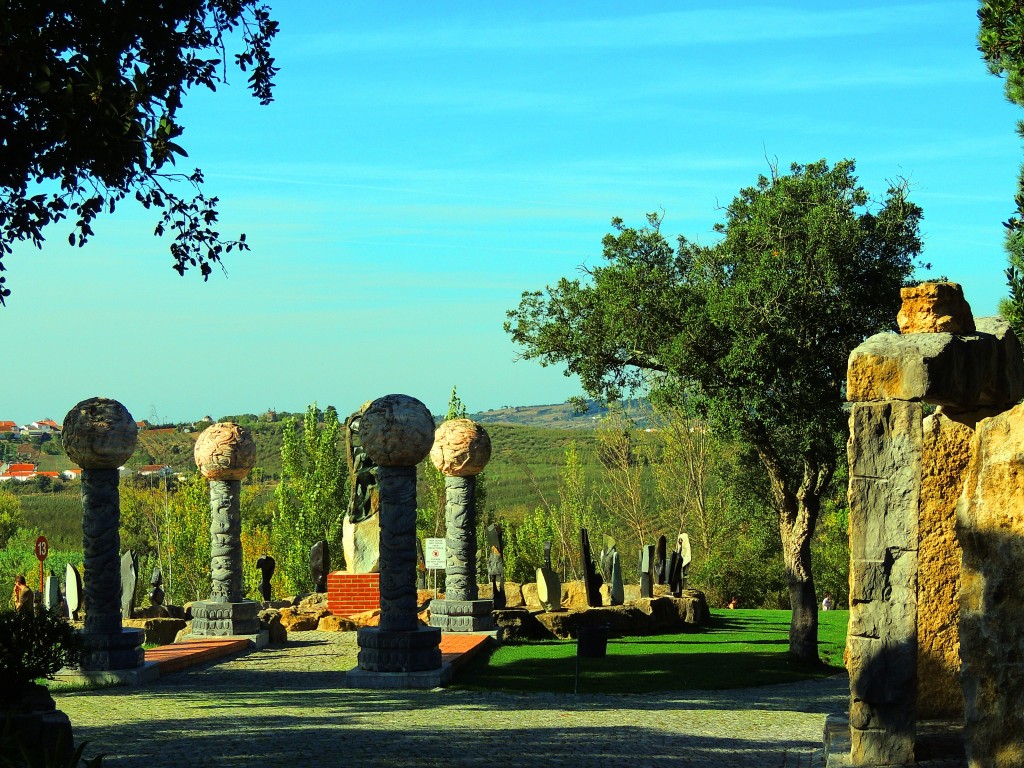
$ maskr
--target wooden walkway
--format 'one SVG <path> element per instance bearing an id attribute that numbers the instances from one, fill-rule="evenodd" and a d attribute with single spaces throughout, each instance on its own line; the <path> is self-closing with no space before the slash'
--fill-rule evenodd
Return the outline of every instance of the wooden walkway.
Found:
<path id="1" fill-rule="evenodd" d="M 252 644 L 248 639 L 227 637 L 219 638 L 212 638 L 195 639 L 145 650 L 145 661 L 157 663 L 160 676 L 225 657 L 232 656 L 250 649 Z M 458 670 L 472 657 L 483 650 L 492 639 L 488 634 L 467 634 L 447 633 L 442 636 L 440 647 L 443 662 L 451 664 L 454 670 Z"/>

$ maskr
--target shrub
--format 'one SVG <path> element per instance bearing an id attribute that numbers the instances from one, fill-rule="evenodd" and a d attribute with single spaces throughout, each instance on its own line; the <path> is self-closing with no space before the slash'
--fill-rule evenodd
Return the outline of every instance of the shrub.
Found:
<path id="1" fill-rule="evenodd" d="M 52 679 L 56 672 L 67 666 L 78 666 L 83 649 L 83 642 L 79 634 L 68 621 L 58 614 L 45 611 L 22 613 L 4 610 L 0 615 L 0 708 L 10 708 L 19 704 L 23 696 L 35 680 L 42 678 Z"/>

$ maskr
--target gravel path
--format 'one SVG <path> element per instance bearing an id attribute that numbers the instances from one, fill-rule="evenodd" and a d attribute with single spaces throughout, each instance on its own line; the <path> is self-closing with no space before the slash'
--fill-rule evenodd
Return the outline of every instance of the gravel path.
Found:
<path id="1" fill-rule="evenodd" d="M 152 768 L 192 766 L 395 767 L 493 768 L 497 766 L 587 766 L 765 768 L 818 765 L 825 714 L 845 710 L 849 687 L 845 677 L 740 690 L 624 696 L 474 692 L 445 689 L 430 691 L 368 691 L 342 688 L 341 674 L 355 666 L 355 633 L 292 632 L 286 647 L 275 647 L 169 675 L 148 686 L 58 695 L 57 706 L 71 717 L 77 742 L 90 741 L 85 754 L 107 753 L 103 766 Z"/>

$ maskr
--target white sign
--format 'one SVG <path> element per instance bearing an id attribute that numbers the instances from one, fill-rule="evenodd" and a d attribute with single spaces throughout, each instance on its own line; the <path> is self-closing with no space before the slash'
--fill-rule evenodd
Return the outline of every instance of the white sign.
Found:
<path id="1" fill-rule="evenodd" d="M 428 570 L 446 569 L 446 540 L 443 538 L 425 538 L 425 565 Z"/>

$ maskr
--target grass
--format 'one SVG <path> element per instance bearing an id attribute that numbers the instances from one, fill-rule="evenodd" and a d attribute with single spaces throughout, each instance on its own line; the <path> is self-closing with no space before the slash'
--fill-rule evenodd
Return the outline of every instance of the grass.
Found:
<path id="1" fill-rule="evenodd" d="M 824 664 L 816 667 L 797 664 L 787 656 L 790 611 L 739 609 L 715 614 L 709 628 L 693 633 L 609 639 L 606 658 L 582 658 L 580 691 L 590 693 L 638 694 L 672 690 L 710 690 L 757 686 L 819 678 L 841 673 L 848 611 L 822 612 L 819 621 L 819 652 Z M 488 657 L 476 658 L 461 674 L 457 688 L 530 692 L 573 692 L 575 683 L 576 643 L 570 640 L 537 642 L 500 646 Z"/>

